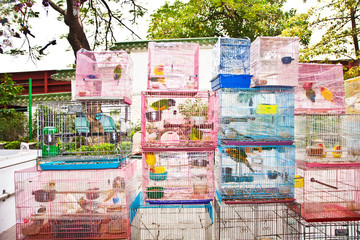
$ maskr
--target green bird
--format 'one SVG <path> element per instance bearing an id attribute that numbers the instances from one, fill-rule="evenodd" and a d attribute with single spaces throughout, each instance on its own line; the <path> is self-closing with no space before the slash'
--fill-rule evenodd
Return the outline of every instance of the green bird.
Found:
<path id="1" fill-rule="evenodd" d="M 175 106 L 176 103 L 174 99 L 162 99 L 160 100 L 159 100 L 151 104 L 151 107 L 155 110 L 165 110 L 171 107 L 171 106 Z"/>
<path id="2" fill-rule="evenodd" d="M 226 152 L 231 158 L 233 160 L 236 162 L 244 163 L 249 169 L 250 171 L 254 172 L 254 171 L 251 166 L 247 159 L 247 155 L 243 148 L 238 148 L 240 149 L 234 148 L 228 148 L 227 147 Z"/>
<path id="3" fill-rule="evenodd" d="M 114 70 L 113 72 L 113 76 L 114 80 L 120 80 L 122 75 L 122 67 L 121 65 L 117 65 Z"/>
<path id="4" fill-rule="evenodd" d="M 203 134 L 200 130 L 196 128 L 192 128 L 191 133 L 189 135 L 189 139 L 191 140 L 198 141 L 202 139 Z"/>

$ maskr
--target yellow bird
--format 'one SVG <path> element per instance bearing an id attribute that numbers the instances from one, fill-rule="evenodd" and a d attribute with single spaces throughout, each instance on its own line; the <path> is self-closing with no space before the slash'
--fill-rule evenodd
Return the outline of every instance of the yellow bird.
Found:
<path id="1" fill-rule="evenodd" d="M 334 102 L 334 97 L 331 91 L 325 87 L 322 87 L 320 88 L 321 94 L 324 98 L 326 100 L 330 101 L 334 103 L 335 101 Z"/>
<path id="2" fill-rule="evenodd" d="M 340 145 L 336 145 L 334 148 L 334 151 L 332 153 L 333 157 L 336 158 L 340 158 L 342 155 L 342 150 Z"/>
<path id="3" fill-rule="evenodd" d="M 154 74 L 158 76 L 164 76 L 164 72 L 163 74 L 164 69 L 164 65 L 160 64 L 154 67 Z M 163 83 L 165 83 L 165 77 L 157 77 L 157 81 Z"/>
<path id="4" fill-rule="evenodd" d="M 146 163 L 150 166 L 154 166 L 156 163 L 156 158 L 154 154 L 152 153 L 146 153 L 145 155 L 145 159 Z"/>

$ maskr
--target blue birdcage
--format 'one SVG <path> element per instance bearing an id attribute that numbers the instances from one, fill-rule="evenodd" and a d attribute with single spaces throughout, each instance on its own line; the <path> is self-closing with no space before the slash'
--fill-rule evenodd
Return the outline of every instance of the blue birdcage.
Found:
<path id="1" fill-rule="evenodd" d="M 213 75 L 214 79 L 218 74 L 235 74 L 250 75 L 250 45 L 251 43 L 249 38 L 243 38 L 245 39 L 237 38 L 219 38 L 219 39 L 213 48 Z"/>
<path id="2" fill-rule="evenodd" d="M 260 88 L 242 89 L 222 89 L 218 91 L 219 99 L 219 125 L 218 138 L 219 144 L 233 145 L 238 145 L 245 142 L 258 142 L 267 141 L 286 142 L 293 141 L 294 137 L 294 89 L 291 87 L 258 87 Z M 282 143 L 286 145 L 290 143 Z"/>
<path id="3" fill-rule="evenodd" d="M 223 145 L 218 147 L 218 153 L 216 157 L 215 171 L 216 187 L 222 199 L 243 200 L 281 200 L 293 198 L 294 194 L 295 155 L 295 147 L 291 145 L 284 146 L 276 145 L 271 145 L 231 146 Z"/>

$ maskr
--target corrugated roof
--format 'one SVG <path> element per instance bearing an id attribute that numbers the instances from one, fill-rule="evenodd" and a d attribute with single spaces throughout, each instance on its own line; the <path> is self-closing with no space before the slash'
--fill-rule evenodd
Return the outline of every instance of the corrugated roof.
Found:
<path id="1" fill-rule="evenodd" d="M 34 104 L 45 101 L 71 101 L 72 98 L 71 93 L 49 93 L 47 94 L 36 94 L 32 95 L 32 103 Z M 21 106 L 27 106 L 29 102 L 29 96 L 27 95 L 22 95 L 20 96 L 19 96 L 11 102 L 12 105 Z"/>
<path id="2" fill-rule="evenodd" d="M 212 46 L 218 41 L 218 37 L 203 37 L 201 38 L 189 38 L 169 39 L 156 39 L 152 40 L 136 41 L 118 42 L 114 44 L 115 45 L 110 48 L 110 50 L 123 50 L 128 52 L 132 50 L 136 50 L 147 49 L 149 41 L 150 42 L 188 42 L 197 43 L 201 46 Z"/>
<path id="3" fill-rule="evenodd" d="M 76 69 L 63 69 L 61 70 L 56 70 L 56 73 L 51 75 L 51 79 L 61 81 L 68 81 L 75 80 Z"/>

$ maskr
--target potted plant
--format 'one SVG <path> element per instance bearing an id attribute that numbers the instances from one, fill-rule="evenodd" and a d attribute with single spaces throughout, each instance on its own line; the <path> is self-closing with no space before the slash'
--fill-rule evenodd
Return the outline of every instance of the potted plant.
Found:
<path id="1" fill-rule="evenodd" d="M 187 100 L 183 103 L 179 104 L 179 113 L 180 113 L 184 116 L 186 120 L 193 124 L 197 125 L 206 123 L 207 122 L 209 113 L 208 102 L 198 98 L 194 98 L 196 99 L 189 99 Z"/>

